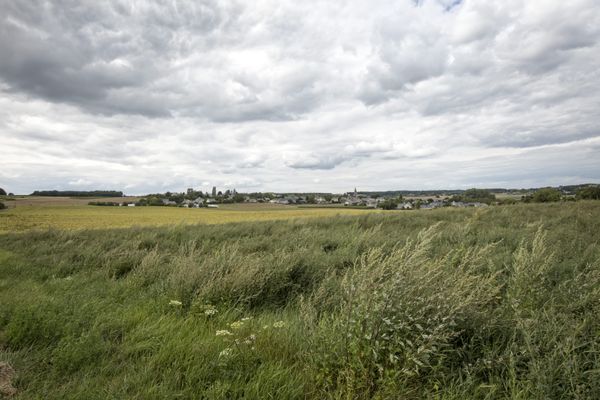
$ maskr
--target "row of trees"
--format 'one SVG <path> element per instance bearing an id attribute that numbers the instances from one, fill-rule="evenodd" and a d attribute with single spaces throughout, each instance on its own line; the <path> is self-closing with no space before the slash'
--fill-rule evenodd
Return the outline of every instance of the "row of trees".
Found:
<path id="1" fill-rule="evenodd" d="M 533 194 L 522 197 L 523 202 L 535 202 L 539 203 L 563 201 L 586 200 L 600 200 L 600 186 L 588 186 L 582 188 L 577 191 L 575 197 L 569 196 L 565 196 L 560 190 L 553 188 L 543 188 L 536 191 Z"/>
<path id="2" fill-rule="evenodd" d="M 455 201 L 475 203 L 476 202 L 490 204 L 496 200 L 496 196 L 488 190 L 484 189 L 479 189 L 473 188 L 467 190 L 463 193 L 459 195 L 455 195 L 450 198 L 450 201 Z"/>

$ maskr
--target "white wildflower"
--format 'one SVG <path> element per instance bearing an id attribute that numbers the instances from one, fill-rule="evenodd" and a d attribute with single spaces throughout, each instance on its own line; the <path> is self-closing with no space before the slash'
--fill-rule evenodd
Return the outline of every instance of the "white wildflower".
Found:
<path id="1" fill-rule="evenodd" d="M 275 322 L 273 325 L 274 328 L 283 328 L 285 325 L 284 321 L 277 321 L 279 322 Z"/>
<path id="2" fill-rule="evenodd" d="M 217 314 L 218 311 L 217 310 L 213 308 L 214 309 L 208 309 L 204 311 L 204 314 L 207 316 L 212 316 L 216 314 Z"/>
<path id="3" fill-rule="evenodd" d="M 230 331 L 226 330 L 217 330 L 216 332 L 216 336 L 229 336 L 233 335 Z"/>
<path id="4" fill-rule="evenodd" d="M 220 359 L 222 357 L 228 357 L 232 355 L 233 349 L 231 348 L 226 348 L 220 352 L 219 355 Z"/>
<path id="5" fill-rule="evenodd" d="M 239 329 L 243 326 L 243 322 L 241 321 L 238 321 L 231 323 L 230 326 L 232 329 Z"/>
<path id="6" fill-rule="evenodd" d="M 244 322 L 252 319 L 252 317 L 245 317 L 240 320 Z"/>
<path id="7" fill-rule="evenodd" d="M 182 302 L 177 300 L 170 300 L 169 305 L 178 306 L 182 306 Z"/>

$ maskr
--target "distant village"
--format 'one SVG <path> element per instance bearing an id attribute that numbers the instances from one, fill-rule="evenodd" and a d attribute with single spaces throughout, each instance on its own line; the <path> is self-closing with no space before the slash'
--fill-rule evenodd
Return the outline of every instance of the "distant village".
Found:
<path id="1" fill-rule="evenodd" d="M 219 190 L 213 186 L 211 193 L 189 188 L 184 192 L 171 192 L 151 194 L 140 196 L 125 196 L 122 191 L 108 190 L 80 191 L 42 190 L 35 191 L 29 196 L 66 197 L 90 197 L 89 205 L 102 206 L 136 207 L 145 206 L 160 206 L 190 208 L 217 208 L 226 204 L 262 204 L 284 206 L 334 208 L 351 208 L 396 210 L 433 209 L 445 207 L 465 208 L 469 207 L 482 208 L 494 205 L 506 205 L 520 202 L 527 203 L 561 202 L 581 200 L 600 200 L 600 184 L 589 183 L 576 185 L 523 189 L 512 189 L 492 188 L 488 189 L 422 190 L 403 190 L 376 192 L 361 192 L 356 189 L 342 194 L 322 193 L 276 193 L 270 192 L 240 193 L 235 189 Z M 0 188 L 0 200 L 11 200 L 15 195 Z M 7 207 L 0 201 L 0 209 Z"/>
<path id="2" fill-rule="evenodd" d="M 430 197 L 406 198 L 401 195 L 383 195 L 358 192 L 356 188 L 352 191 L 341 194 L 331 194 L 255 193 L 243 194 L 238 192 L 234 189 L 221 192 L 214 186 L 211 193 L 199 191 L 189 188 L 185 193 L 175 193 L 153 194 L 145 196 L 134 202 L 109 202 L 95 201 L 88 204 L 102 206 L 126 206 L 130 207 L 143 206 L 165 206 L 189 208 L 218 208 L 221 204 L 244 203 L 264 203 L 278 205 L 291 205 L 311 207 L 342 207 L 396 210 L 429 209 L 444 207 L 487 207 L 495 197 L 486 192 L 484 197 L 476 201 L 465 199 L 464 196 L 455 195 L 442 198 L 438 194 Z"/>

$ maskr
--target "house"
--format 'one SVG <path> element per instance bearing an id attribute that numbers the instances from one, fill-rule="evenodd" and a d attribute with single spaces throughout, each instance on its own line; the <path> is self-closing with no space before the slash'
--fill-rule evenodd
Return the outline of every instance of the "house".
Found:
<path id="1" fill-rule="evenodd" d="M 428 203 L 422 204 L 420 208 L 423 209 L 432 209 L 439 208 L 444 206 L 444 202 L 442 201 L 435 200 Z"/>
<path id="2" fill-rule="evenodd" d="M 408 202 L 403 202 L 405 203 L 398 204 L 397 209 L 405 210 L 409 210 L 413 209 L 413 207 L 412 203 Z"/>
<path id="3" fill-rule="evenodd" d="M 127 206 L 130 207 L 135 207 L 136 206 L 135 203 L 128 203 Z"/>
<path id="4" fill-rule="evenodd" d="M 208 204 L 207 207 L 210 208 L 218 208 L 220 207 L 216 204 Z"/>
<path id="5" fill-rule="evenodd" d="M 365 201 L 365 203 L 367 207 L 376 208 L 378 204 L 378 200 L 376 199 L 371 198 L 367 198 Z"/>

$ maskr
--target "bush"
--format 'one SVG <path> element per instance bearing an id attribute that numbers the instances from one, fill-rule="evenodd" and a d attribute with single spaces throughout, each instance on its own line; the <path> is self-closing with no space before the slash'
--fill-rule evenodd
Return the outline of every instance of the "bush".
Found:
<path id="1" fill-rule="evenodd" d="M 561 200 L 562 194 L 559 190 L 552 188 L 544 188 L 536 191 L 532 196 L 531 201 L 541 203 L 546 202 L 555 202 Z"/>
<path id="2" fill-rule="evenodd" d="M 581 199 L 600 200 L 600 186 L 588 186 L 577 191 L 576 197 L 577 199 Z"/>
<path id="3" fill-rule="evenodd" d="M 7 208 L 5 204 L 2 202 L 0 202 L 0 210 L 5 209 Z"/>
<path id="4" fill-rule="evenodd" d="M 384 210 L 392 210 L 397 209 L 398 204 L 397 200 L 393 199 L 387 199 L 380 203 L 379 202 L 379 207 L 383 209 Z"/>
<path id="5" fill-rule="evenodd" d="M 477 202 L 489 204 L 493 202 L 496 198 L 494 194 L 489 191 L 485 189 L 479 189 L 474 188 L 466 190 L 462 195 L 457 195 L 453 196 L 450 200 L 452 201 Z"/>

